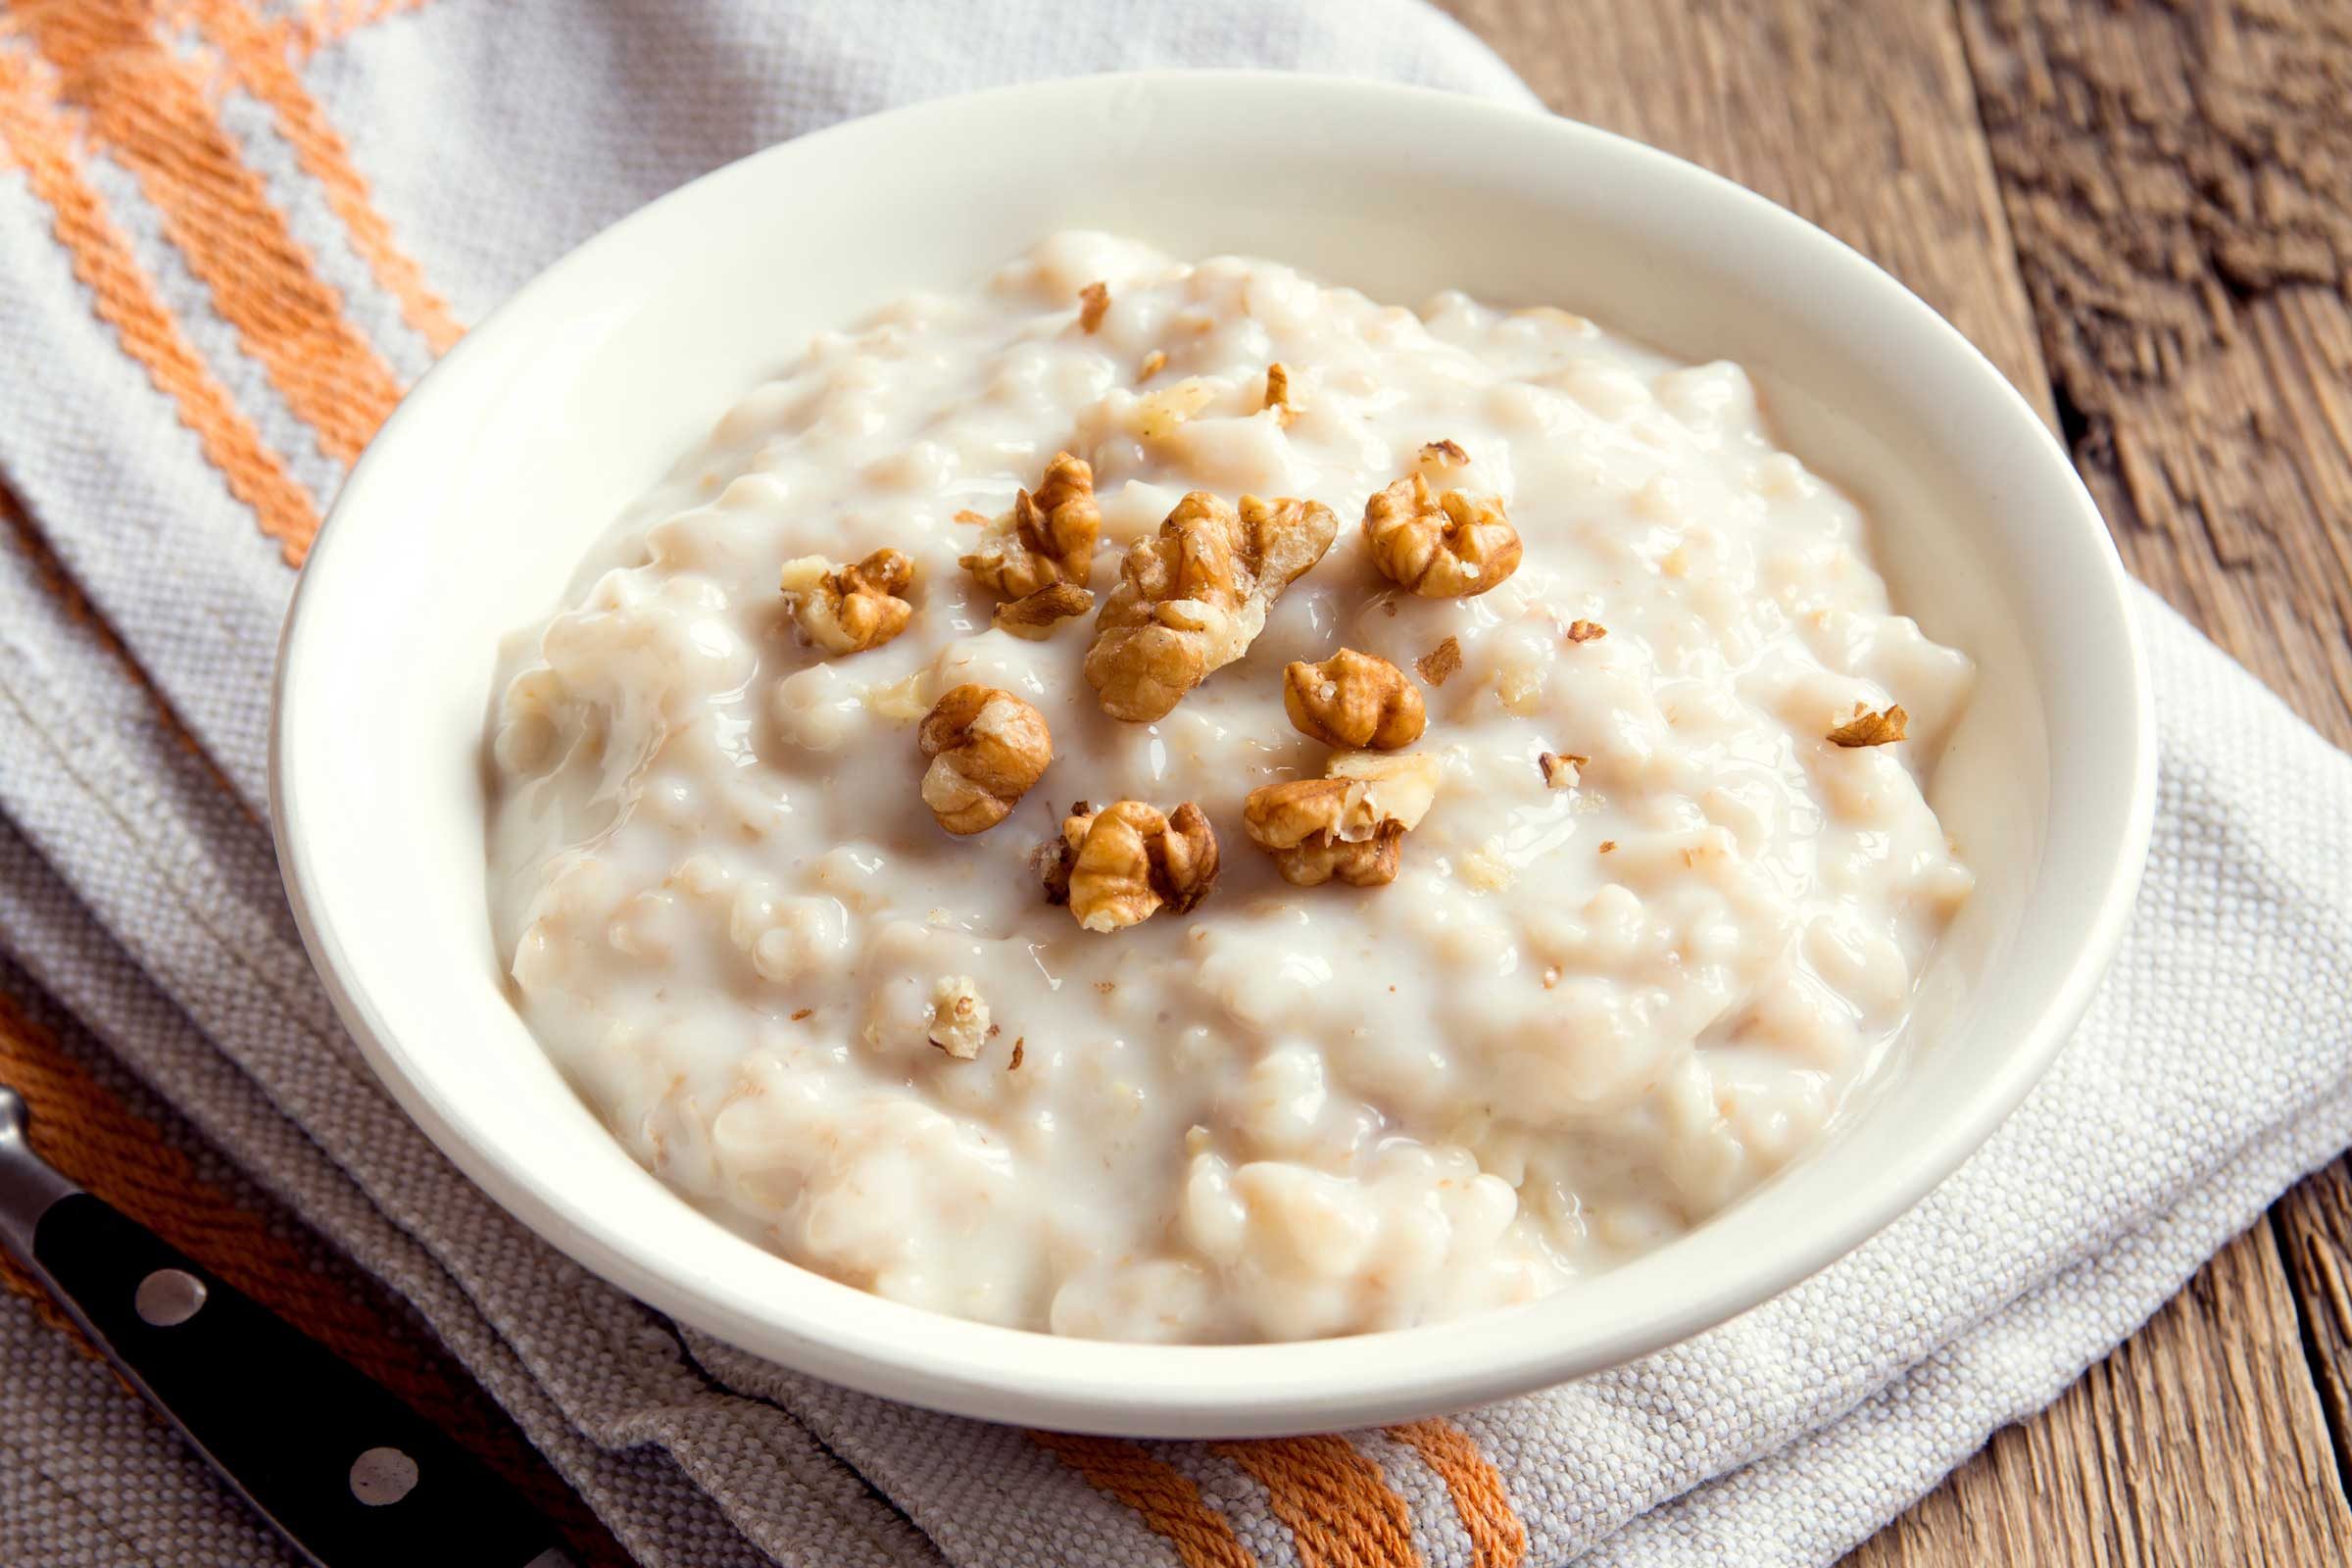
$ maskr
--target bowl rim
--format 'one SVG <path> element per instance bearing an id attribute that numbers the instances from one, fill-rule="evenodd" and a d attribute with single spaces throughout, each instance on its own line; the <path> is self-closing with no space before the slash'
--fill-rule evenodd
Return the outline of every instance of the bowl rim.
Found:
<path id="1" fill-rule="evenodd" d="M 2120 942 L 2138 886 L 2154 815 L 2155 733 L 2150 676 L 2122 561 L 2072 463 L 2017 389 L 1957 329 L 1873 262 L 1810 222 L 1722 176 L 1627 137 L 1515 104 L 1385 81 L 1293 73 L 1167 70 L 1052 78 L 930 100 L 836 123 L 719 167 L 615 220 L 524 282 L 429 368 L 386 420 L 337 495 L 288 605 L 271 688 L 268 784 L 272 832 L 295 924 L 332 1005 L 379 1081 L 443 1153 L 504 1208 L 585 1268 L 671 1317 L 744 1349 L 853 1389 L 953 1412 L 1064 1430 L 1165 1437 L 1274 1435 L 1371 1424 L 1473 1405 L 1609 1368 L 1675 1344 L 1779 1295 L 1878 1234 L 1958 1167 L 2024 1099 L 2073 1031 Z M 526 305 L 661 226 L 666 214 L 758 178 L 764 163 L 803 158 L 880 123 L 946 122 L 1010 99 L 1130 92 L 1306 95 L 1334 109 L 1406 109 L 1486 135 L 1548 141 L 1562 156 L 1612 161 L 1642 175 L 1672 201 L 1706 203 L 1750 224 L 1946 361 L 1980 379 L 2003 417 L 2031 425 L 2064 474 L 2035 477 L 2034 497 L 2097 545 L 2080 608 L 2106 621 L 2128 690 L 2122 715 L 2129 742 L 2099 774 L 2109 806 L 2103 882 L 2068 895 L 2088 908 L 2080 945 L 2020 1046 L 2006 1053 L 1936 1135 L 1907 1147 L 1893 1178 L 1819 1222 L 1793 1246 L 1750 1250 L 1745 1266 L 1692 1285 L 1677 1307 L 1564 1344 L 1501 1328 L 1521 1307 L 1474 1319 L 1295 1345 L 1116 1346 L 967 1322 L 850 1291 L 865 1311 L 786 1320 L 719 1281 L 690 1279 L 479 1133 L 402 1048 L 354 973 L 333 897 L 311 851 L 310 813 L 286 724 L 293 669 L 323 634 L 312 610 L 337 572 L 347 514 L 362 512 L 402 456 L 404 437 L 425 399 L 510 349 L 503 337 Z M 1419 1356 L 1447 1335 L 1480 1342 L 1475 1350 Z M 1347 1368 L 1320 1348 L 1377 1348 Z M 1498 1331 L 1460 1336 L 1462 1321 Z"/>

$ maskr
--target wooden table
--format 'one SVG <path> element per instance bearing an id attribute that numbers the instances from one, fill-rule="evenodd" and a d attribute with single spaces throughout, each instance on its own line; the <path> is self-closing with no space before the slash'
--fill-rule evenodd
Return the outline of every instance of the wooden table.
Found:
<path id="1" fill-rule="evenodd" d="M 2352 0 L 1446 0 L 1559 111 L 1681 153 L 1805 214 L 1877 259 L 1960 324 L 2061 431 L 2132 567 L 2340 745 L 2352 738 Z M 1988 1568 L 2011 1563 L 2322 1563 L 2352 1558 L 2352 1161 L 2305 1181 L 2197 1274 L 2180 1296 L 2045 1412 L 1997 1436 L 1983 1453 L 1848 1560 L 1874 1568 Z M 158 1180 L 110 1195 L 178 1241 L 173 1224 L 255 1233 L 229 1251 L 240 1285 L 276 1302 L 395 1386 L 562 1518 L 582 1561 L 615 1566 L 626 1559 L 482 1396 L 346 1266 L 270 1231 L 251 1194 L 220 1213 L 184 1213 L 198 1179 L 58 1041 L 58 1030 L 0 997 L 0 1052 L 18 1080 L 45 1072 L 47 1093 L 85 1105 L 91 1148 L 49 1151 L 89 1181 L 108 1140 L 142 1147 Z M 271 1290 L 293 1279 L 317 1309 Z"/>
<path id="2" fill-rule="evenodd" d="M 1792 208 L 1879 261 L 1958 324 L 2060 430 L 2131 566 L 2340 746 L 2352 739 L 2352 0 L 1446 0 L 1559 112 L 1679 153 Z M 2175 1300 L 2044 1413 L 2011 1430 L 1848 1560 L 1875 1568 L 2039 1563 L 2336 1563 L 2352 1558 L 2352 1160 L 2305 1180 L 2201 1271 Z"/>

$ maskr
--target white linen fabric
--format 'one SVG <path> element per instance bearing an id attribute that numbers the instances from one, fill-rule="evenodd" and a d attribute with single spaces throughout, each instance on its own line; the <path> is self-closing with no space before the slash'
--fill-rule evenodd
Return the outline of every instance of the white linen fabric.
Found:
<path id="1" fill-rule="evenodd" d="M 46 80 L 34 42 L 0 28 L 0 478 L 26 506 L 39 549 L 0 550 L 0 982 L 35 984 L 239 1174 L 409 1303 L 646 1564 L 1150 1564 L 1202 1561 L 1024 1433 L 883 1402 L 781 1370 L 667 1322 L 543 1246 L 457 1174 L 374 1085 L 318 990 L 284 908 L 262 817 L 268 673 L 293 573 L 94 296 L 7 96 Z M 1913 1212 L 1829 1271 L 1725 1327 L 1616 1372 L 1455 1417 L 1500 1473 L 1527 1536 L 1524 1562 L 1816 1564 L 1836 1558 L 2132 1331 L 2287 1184 L 2352 1141 L 2352 765 L 2150 595 L 2141 597 L 2162 730 L 2161 798 L 2149 872 L 2116 968 L 2047 1080 L 1973 1160 Z M 1058 8 L 1052 16 L 935 0 L 890 6 L 382 0 L 260 14 L 348 146 L 398 242 L 462 319 L 472 319 L 561 251 L 653 195 L 737 155 L 850 115 L 971 86 L 1130 65 L 1256 65 L 1391 76 L 1533 102 L 1466 32 L 1408 0 L 1222 0 Z M 60 1564 L 291 1561 L 113 1381 L 9 1296 L 0 1312 L 0 1558 Z M 189 342 L 317 508 L 345 468 L 219 312 L 139 177 L 96 145 L 81 170 Z M 420 372 L 432 352 L 320 186 L 299 126 L 231 71 L 217 115 L 308 259 L 398 379 Z M 1245 1465 L 1206 1445 L 1148 1444 L 1265 1565 L 1314 1561 Z M 1352 1436 L 1401 1500 L 1421 1561 L 1488 1568 L 1440 1473 L 1390 1434 Z M 202 24 L 170 47 L 201 65 L 215 37 Z M 59 595 L 62 568 L 98 618 Z"/>

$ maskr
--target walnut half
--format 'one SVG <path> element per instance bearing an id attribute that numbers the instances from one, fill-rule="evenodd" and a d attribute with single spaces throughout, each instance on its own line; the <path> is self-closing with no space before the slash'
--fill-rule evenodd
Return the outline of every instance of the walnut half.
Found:
<path id="1" fill-rule="evenodd" d="M 1241 497 L 1238 509 L 1207 492 L 1186 494 L 1152 537 L 1137 541 L 1121 562 L 1121 579 L 1098 616 L 1096 634 L 1082 670 L 1110 716 L 1139 723 L 1159 719 L 1209 673 L 1242 656 L 1262 628 L 1268 609 L 1288 586 L 1322 558 L 1337 535 L 1337 521 L 1330 510 L 1312 501 Z"/>
<path id="2" fill-rule="evenodd" d="M 1253 790 L 1245 803 L 1245 826 L 1253 843 L 1271 854 L 1284 880 L 1304 887 L 1335 879 L 1356 886 L 1381 886 L 1394 880 L 1400 864 L 1400 838 L 1420 822 L 1434 801 L 1443 765 L 1432 754 L 1387 755 L 1356 753 L 1332 758 L 1325 778 L 1290 781 Z"/>
<path id="3" fill-rule="evenodd" d="M 1000 823 L 1045 771 L 1053 757 L 1051 734 L 1044 718 L 1033 707 L 1008 692 L 967 682 L 946 693 L 922 719 L 917 733 L 921 754 L 931 760 L 921 783 L 921 797 L 944 830 L 960 836 L 982 832 Z"/>
<path id="4" fill-rule="evenodd" d="M 1423 597 L 1464 597 L 1484 594 L 1509 577 L 1521 563 L 1522 545 L 1497 497 L 1474 498 L 1457 489 L 1447 489 L 1434 498 L 1426 475 L 1417 471 L 1368 498 L 1362 525 L 1375 564 L 1390 579 Z"/>
<path id="5" fill-rule="evenodd" d="M 1420 739 L 1426 724 L 1425 705 L 1419 691 L 1400 669 L 1387 660 L 1343 647 L 1319 664 L 1296 661 L 1285 667 L 1284 702 L 1289 720 L 1300 733 L 1327 746 L 1342 749 L 1396 750 Z"/>
<path id="6" fill-rule="evenodd" d="M 1019 490 L 1010 514 L 992 522 L 973 551 L 958 562 L 984 587 L 1005 600 L 1020 600 L 1057 582 L 1084 586 L 1090 574 L 1102 521 L 1090 466 L 1064 450 L 1048 464 L 1035 493 Z"/>
<path id="7" fill-rule="evenodd" d="M 1081 808 L 1062 822 L 1062 853 L 1044 865 L 1050 901 L 1054 902 L 1056 879 L 1062 879 L 1070 911 L 1085 930 L 1108 933 L 1139 923 L 1163 908 L 1182 915 L 1197 906 L 1213 888 L 1220 864 L 1213 831 L 1198 806 L 1188 801 L 1166 815 L 1145 803 L 1124 799 L 1094 812 Z"/>
<path id="8" fill-rule="evenodd" d="M 903 597 L 914 582 L 914 564 L 899 550 L 883 548 L 853 564 L 837 566 L 821 556 L 799 558 L 784 564 L 779 582 L 797 625 L 809 642 L 831 655 L 845 655 L 878 647 L 896 637 L 907 625 L 912 608 Z"/>

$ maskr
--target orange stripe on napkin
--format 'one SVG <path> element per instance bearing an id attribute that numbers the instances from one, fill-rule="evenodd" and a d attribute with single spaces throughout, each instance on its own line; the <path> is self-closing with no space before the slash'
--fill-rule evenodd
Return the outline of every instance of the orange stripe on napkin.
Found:
<path id="1" fill-rule="evenodd" d="M 1448 1420 L 1433 1418 L 1389 1427 L 1389 1435 L 1411 1447 L 1445 1483 L 1473 1548 L 1472 1568 L 1520 1568 L 1528 1548 L 1527 1531 L 1512 1505 L 1501 1475 L 1467 1433 Z"/>
<path id="2" fill-rule="evenodd" d="M 154 29 L 154 0 L 18 0 L 14 18 L 59 72 L 64 97 L 86 110 L 90 132 L 129 169 L 163 219 L 165 232 L 181 252 L 247 352 L 259 361 L 293 413 L 316 430 L 322 451 L 345 465 L 354 461 L 401 395 L 392 368 L 345 317 L 340 293 L 317 274 L 309 255 L 213 113 L 198 67 L 168 49 Z"/>
<path id="3" fill-rule="evenodd" d="M 594 1516 L 486 1396 L 369 1295 L 356 1294 L 319 1269 L 260 1211 L 240 1207 L 208 1181 L 190 1158 L 72 1058 L 4 993 L 0 993 L 0 1079 L 23 1094 L 31 1109 L 30 1139 L 37 1152 L 72 1178 L 297 1326 L 387 1388 L 499 1473 L 561 1529 L 582 1561 L 597 1568 L 628 1568 L 628 1559 Z M 14 1260 L 0 1251 L 0 1285 L 32 1298 L 40 1314 L 93 1356 L 97 1353 Z"/>
<path id="4" fill-rule="evenodd" d="M 464 330 L 444 301 L 425 282 L 418 267 L 400 247 L 387 220 L 374 205 L 367 182 L 353 163 L 347 143 L 295 73 L 292 29 L 278 21 L 259 17 L 238 0 L 192 0 L 197 25 L 221 50 L 243 86 L 271 109 L 279 131 L 303 168 L 318 184 L 376 280 L 399 304 L 404 318 L 437 355 L 454 345 Z"/>
<path id="5" fill-rule="evenodd" d="M 1417 1568 L 1423 1561 L 1412 1541 L 1409 1511 L 1375 1463 L 1343 1436 L 1316 1435 L 1289 1439 L 1216 1444 L 1213 1451 L 1231 1459 L 1266 1488 L 1272 1512 L 1292 1531 L 1302 1568 Z"/>
<path id="6" fill-rule="evenodd" d="M 1258 1559 L 1239 1539 L 1229 1522 L 1204 1499 L 1195 1482 L 1134 1443 L 1122 1440 L 1034 1431 L 1028 1435 L 1100 1491 L 1134 1509 L 1148 1528 L 1168 1542 L 1187 1568 L 1256 1568 Z"/>
<path id="7" fill-rule="evenodd" d="M 65 120 L 40 92 L 26 63 L 0 52 L 0 142 L 26 173 L 32 193 L 52 211 L 54 234 L 69 254 L 74 274 L 92 293 L 95 313 L 115 328 L 123 349 L 145 368 L 153 384 L 168 397 L 234 496 L 254 511 L 264 533 L 278 542 L 289 564 L 299 565 L 319 524 L 315 505 L 198 357 L 82 170 Z"/>

